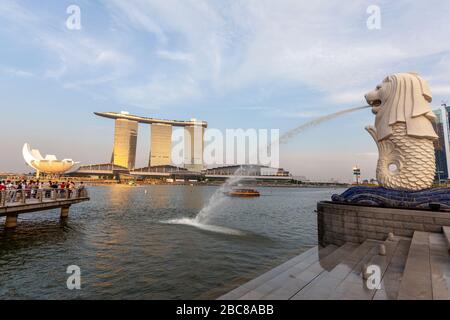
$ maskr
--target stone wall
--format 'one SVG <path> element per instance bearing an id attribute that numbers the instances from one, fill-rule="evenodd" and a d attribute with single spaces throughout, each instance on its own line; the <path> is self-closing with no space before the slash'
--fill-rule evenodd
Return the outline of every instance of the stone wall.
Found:
<path id="1" fill-rule="evenodd" d="M 368 239 L 385 240 L 389 232 L 399 236 L 412 237 L 415 231 L 442 232 L 442 226 L 450 226 L 450 212 L 438 212 L 428 211 L 373 207 L 360 206 L 341 204 L 329 202 L 319 202 L 317 211 L 319 243 L 324 246 L 331 244 L 341 245 L 347 242 L 361 243 Z"/>

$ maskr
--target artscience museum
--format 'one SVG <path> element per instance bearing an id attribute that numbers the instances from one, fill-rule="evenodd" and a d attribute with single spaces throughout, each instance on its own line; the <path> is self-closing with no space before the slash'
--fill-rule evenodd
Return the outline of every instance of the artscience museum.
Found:
<path id="1" fill-rule="evenodd" d="M 36 170 L 38 174 L 41 173 L 57 175 L 59 174 L 63 174 L 67 172 L 74 167 L 77 163 L 70 159 L 58 160 L 55 155 L 46 155 L 44 158 L 41 154 L 40 151 L 36 149 L 32 149 L 28 143 L 25 143 L 23 147 L 22 152 L 24 158 L 27 165 Z"/>

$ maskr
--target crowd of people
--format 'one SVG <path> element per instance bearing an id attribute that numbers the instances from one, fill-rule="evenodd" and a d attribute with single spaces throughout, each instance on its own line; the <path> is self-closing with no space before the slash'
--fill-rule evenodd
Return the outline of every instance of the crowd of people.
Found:
<path id="1" fill-rule="evenodd" d="M 70 196 L 73 192 L 77 192 L 78 196 L 85 188 L 83 182 L 76 184 L 75 182 L 71 181 L 64 182 L 50 181 L 43 182 L 39 180 L 24 180 L 18 181 L 4 180 L 0 182 L 0 191 L 7 191 L 7 197 L 9 200 L 15 202 L 17 194 L 26 194 L 26 198 L 36 198 L 38 194 L 38 190 L 45 190 L 43 193 L 45 197 L 50 197 L 52 190 L 61 190 L 58 194 L 65 194 L 66 191 Z"/>

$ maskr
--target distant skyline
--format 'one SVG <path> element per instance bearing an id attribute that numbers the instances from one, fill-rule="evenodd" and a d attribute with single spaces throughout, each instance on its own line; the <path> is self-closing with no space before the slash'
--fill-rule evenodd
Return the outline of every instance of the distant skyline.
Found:
<path id="1" fill-rule="evenodd" d="M 450 98 L 450 44 L 448 40 L 450 1 L 346 1 L 289 1 L 149 0 L 59 1 L 3 0 L 0 6 L 0 105 L 3 134 L 0 140 L 0 172 L 30 172 L 21 156 L 21 146 L 26 142 L 46 153 L 88 164 L 110 162 L 114 127 L 112 122 L 95 116 L 93 112 L 126 110 L 133 114 L 149 117 L 185 120 L 195 118 L 207 121 L 210 128 L 253 128 L 280 129 L 282 133 L 317 117 L 348 108 L 365 105 L 364 94 L 374 88 L 386 75 L 398 72 L 416 71 L 429 81 L 433 96 L 432 109 L 438 108 L 442 101 Z M 352 167 L 357 164 L 361 167 L 362 178 L 374 178 L 378 149 L 363 128 L 375 120 L 369 109 L 343 116 L 306 131 L 287 145 L 281 147 L 281 166 L 295 174 L 314 180 L 352 181 Z M 150 129 L 142 124 L 139 128 L 137 166 L 147 166 Z M 66 11 L 71 4 L 80 7 L 81 30 L 69 30 L 65 24 L 69 16 Z M 380 7 L 381 21 L 380 29 L 369 30 L 366 24 L 368 17 L 367 8 L 372 5 Z"/>

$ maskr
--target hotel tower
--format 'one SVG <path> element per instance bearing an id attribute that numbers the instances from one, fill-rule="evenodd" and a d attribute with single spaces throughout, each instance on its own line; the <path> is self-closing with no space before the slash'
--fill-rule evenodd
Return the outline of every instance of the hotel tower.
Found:
<path id="1" fill-rule="evenodd" d="M 127 112 L 116 113 L 114 112 L 96 112 L 95 115 L 115 120 L 114 146 L 112 157 L 112 164 L 132 170 L 135 169 L 136 159 L 138 129 L 139 123 L 150 124 L 151 128 L 149 160 L 148 161 L 149 167 L 171 165 L 172 163 L 171 155 L 172 149 L 172 127 L 184 127 L 184 154 L 185 168 L 191 171 L 199 172 L 203 169 L 204 129 L 208 127 L 206 122 L 193 119 L 189 121 L 165 120 L 131 115 Z"/>

